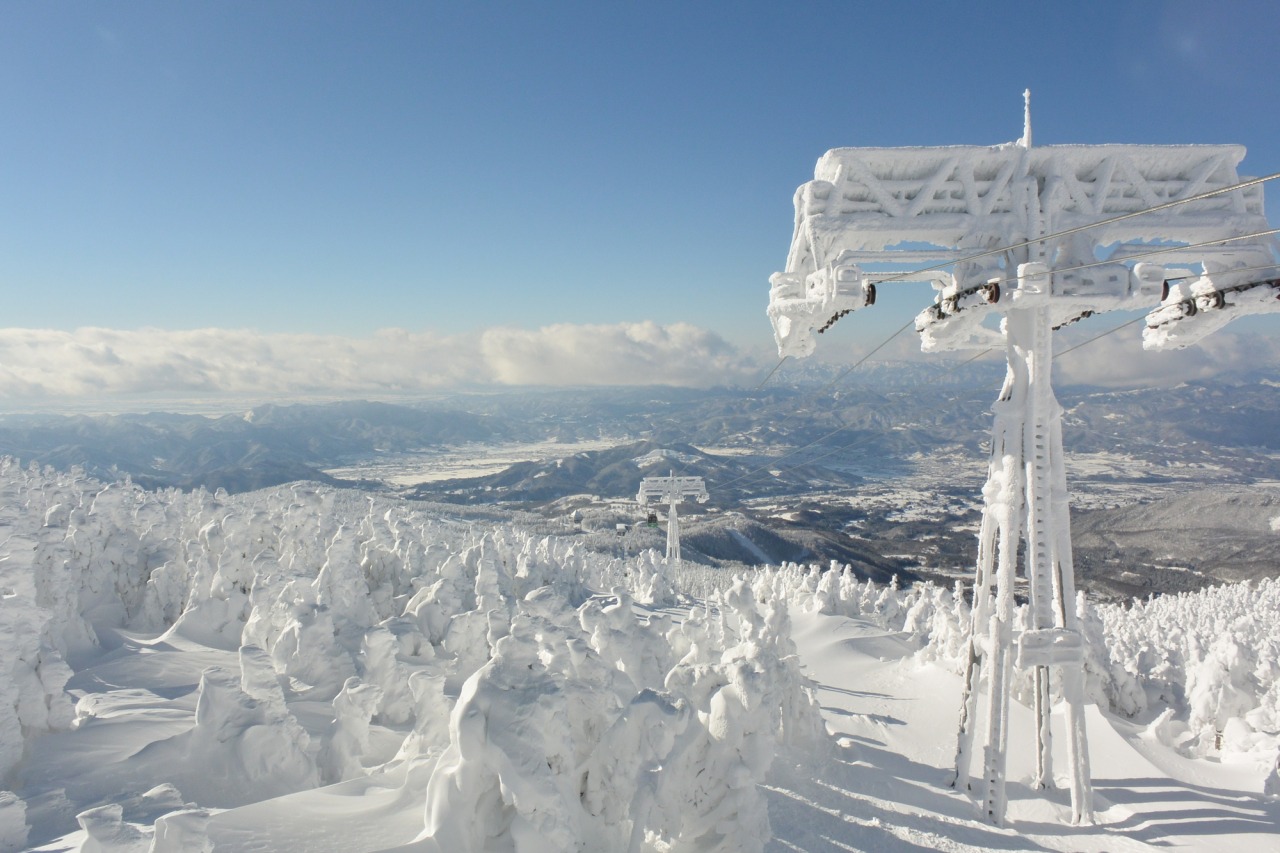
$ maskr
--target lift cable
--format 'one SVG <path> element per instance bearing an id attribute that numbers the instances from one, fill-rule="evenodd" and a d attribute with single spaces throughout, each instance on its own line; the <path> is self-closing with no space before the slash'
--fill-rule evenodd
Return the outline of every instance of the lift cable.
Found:
<path id="1" fill-rule="evenodd" d="M 777 363 L 761 381 L 756 387 L 755 390 L 761 390 L 764 386 L 788 358 L 788 356 L 783 356 Z"/>
<path id="2" fill-rule="evenodd" d="M 914 324 L 914 317 L 891 334 L 883 341 L 817 391 L 815 395 L 823 393 L 837 384 L 888 344 Z"/>
<path id="3" fill-rule="evenodd" d="M 1177 199 L 1154 206 L 1062 230 L 1007 246 L 999 247 L 938 264 L 933 266 L 893 275 L 879 280 L 883 282 L 904 281 L 921 274 L 942 270 L 955 264 L 965 263 L 1067 236 L 1092 228 L 1116 223 L 1147 214 L 1161 211 L 1185 204 L 1252 187 L 1280 178 L 1280 171 L 1263 177 L 1249 179 L 1233 185 L 1212 190 L 1182 199 Z"/>
<path id="4" fill-rule="evenodd" d="M 843 380 L 846 376 L 870 358 L 876 353 L 913 325 L 914 317 L 893 332 L 879 344 L 821 388 L 814 392 L 815 398 Z M 784 355 L 755 390 L 760 390 L 789 357 Z"/>
<path id="5" fill-rule="evenodd" d="M 914 324 L 914 317 L 902 325 L 876 346 L 826 384 L 807 397 L 806 403 L 812 402 L 841 381 Z M 759 391 L 788 358 L 784 356 L 774 367 L 761 383 L 754 390 Z M 782 420 L 781 425 L 795 419 L 798 415 L 793 413 Z M 677 469 L 682 473 L 687 467 L 686 463 L 681 462 Z"/>
<path id="6" fill-rule="evenodd" d="M 1262 184 L 1280 177 L 1279 172 L 1262 177 L 1250 179 L 1231 186 L 1216 189 L 1182 199 L 1177 199 L 1155 206 L 1063 230 L 1008 246 L 1000 247 L 921 269 L 897 274 L 881 279 L 880 283 L 909 279 L 913 276 L 944 269 L 955 264 L 968 262 L 1081 232 L 1091 228 L 1110 224 Z M 1144 257 L 1275 235 L 1280 233 L 1279 228 L 1249 234 L 1179 246 L 1166 247 L 1126 257 L 1124 262 Z M 865 356 L 817 392 L 821 393 L 832 387 L 909 327 L 914 321 L 910 321 L 893 333 Z M 1072 272 L 1115 263 L 1109 260 L 1094 262 L 1053 270 L 1054 273 Z M 786 360 L 784 355 L 755 389 L 762 389 Z M 1167 279 L 1171 281 L 1199 277 L 1198 273 Z M 1267 269 L 1276 265 L 1268 265 L 1263 267 L 1251 267 L 1244 270 Z M 1001 284 L 1015 282 L 1014 278 L 999 280 Z M 974 358 L 957 366 L 969 364 Z"/>
<path id="7" fill-rule="evenodd" d="M 764 471 L 776 467 L 778 463 L 786 460 L 854 426 L 850 424 L 836 429 L 814 441 L 772 459 L 768 463 L 718 485 L 718 489 L 723 489 L 747 479 L 752 478 Z M 1119 331 L 1145 319 L 1144 315 L 1116 326 L 1102 333 L 1054 354 L 1055 361 L 1060 357 Z M 988 348 L 923 383 L 920 387 L 928 387 L 943 379 L 963 367 L 995 351 L 995 348 Z M 812 464 L 837 453 L 856 448 L 868 442 L 856 441 L 835 447 L 825 453 L 806 460 L 803 464 Z M 926 411 L 937 411 L 937 407 Z"/>
<path id="8" fill-rule="evenodd" d="M 1226 269 L 1213 273 L 1199 273 L 1191 272 L 1185 275 L 1166 277 L 1164 281 L 1168 282 L 1179 281 L 1203 277 L 1206 275 L 1216 275 L 1235 274 L 1247 272 L 1252 272 L 1264 270 L 1274 271 L 1280 268 L 1280 261 L 1267 264 L 1247 267 Z"/>
<path id="9" fill-rule="evenodd" d="M 1142 321 L 1146 319 L 1146 315 L 1143 314 L 1111 329 L 1072 346 L 1059 352 L 1054 353 L 1053 358 L 1055 360 L 1059 357 L 1089 344 L 1095 341 Z"/>
<path id="10" fill-rule="evenodd" d="M 777 457 L 771 458 L 769 462 L 724 483 L 718 484 L 717 489 L 724 489 L 733 484 L 755 476 L 761 472 L 774 467 L 779 463 L 815 446 L 840 433 L 853 428 L 854 424 L 846 424 L 800 447 L 795 448 Z M 965 366 L 995 350 L 987 349 L 965 361 L 958 363 L 923 383 L 921 387 L 926 387 L 940 381 Z M 811 463 L 841 450 L 857 446 L 858 442 L 836 448 L 830 452 L 806 461 L 806 463 Z"/>
<path id="11" fill-rule="evenodd" d="M 1152 256 L 1208 247 L 1238 241 L 1255 239 L 1280 234 L 1280 228 L 1276 228 L 1257 232 L 1178 246 L 1168 246 L 1127 256 L 1120 261 L 1110 260 L 1095 261 L 1071 266 L 1050 269 L 1049 273 L 1054 275 L 1121 263 Z M 983 284 L 1013 284 L 1020 279 L 1016 276 L 991 280 Z M 1204 273 L 1195 273 L 1168 279 L 1169 281 L 1200 277 Z M 1280 263 L 1274 263 L 1259 267 L 1254 267 L 1246 269 L 1269 269 L 1280 265 Z M 1222 272 L 1235 272 L 1238 270 L 1225 270 Z"/>
<path id="12" fill-rule="evenodd" d="M 1091 262 L 1052 270 L 1054 274 L 1072 272 L 1174 252 L 1202 248 L 1244 240 L 1256 239 L 1280 234 L 1280 228 L 1262 231 L 1179 246 L 1167 246 L 1149 251 L 1127 256 L 1121 261 L 1107 260 Z M 1023 243 L 973 256 L 960 260 L 968 260 L 1018 248 L 1037 241 L 1028 241 Z M 1169 203 L 1158 207 L 1125 215 L 1120 218 L 1125 218 L 1193 200 L 1198 197 Z M 762 388 L 787 359 L 783 356 L 756 389 Z M 1274 268 L 1280 264 L 1270 264 L 1266 265 L 1243 268 L 1236 270 L 1226 270 L 1223 272 L 1240 272 Z M 1074 233 L 1093 226 L 1083 225 L 1071 230 L 1039 239 L 1043 241 L 1062 234 Z M 1016 283 L 1018 279 L 1013 277 L 988 281 L 987 284 L 1003 284 Z M 954 261 L 937 266 L 915 271 L 917 273 L 930 272 L 961 261 Z M 1203 273 L 1192 273 L 1187 275 L 1168 278 L 1167 281 L 1173 281 L 1199 277 Z M 879 284 L 904 278 L 915 273 L 904 273 L 901 275 L 879 280 Z M 885 345 L 904 330 L 905 325 L 876 348 L 873 353 Z M 1280 172 L 1265 178 L 1259 179 L 1249 184 L 1280 177 Z M 1116 220 L 1104 220 L 1092 225 L 1100 225 Z M 837 381 L 847 375 L 847 371 L 834 381 Z M 1225 189 L 1213 192 L 1225 192 Z M 1244 185 L 1237 185 L 1234 189 Z"/>

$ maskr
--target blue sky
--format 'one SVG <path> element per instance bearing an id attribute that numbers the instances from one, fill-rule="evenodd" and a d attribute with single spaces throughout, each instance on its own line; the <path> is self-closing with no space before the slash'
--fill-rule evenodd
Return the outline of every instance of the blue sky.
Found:
<path id="1" fill-rule="evenodd" d="M 1280 10 L 1273 2 L 984 3 L 352 2 L 67 3 L 7 2 L 0 11 L 0 276 L 6 298 L 2 325 L 27 330 L 224 328 L 362 338 L 388 326 L 447 336 L 560 323 L 688 322 L 741 346 L 768 345 L 767 276 L 782 265 L 791 235 L 791 194 L 828 147 L 1000 143 L 1021 134 L 1023 88 L 1033 90 L 1035 143 L 1242 143 L 1250 149 L 1242 173 L 1280 172 L 1280 77 L 1272 67 Z M 894 329 L 928 299 L 915 291 L 862 325 Z"/>

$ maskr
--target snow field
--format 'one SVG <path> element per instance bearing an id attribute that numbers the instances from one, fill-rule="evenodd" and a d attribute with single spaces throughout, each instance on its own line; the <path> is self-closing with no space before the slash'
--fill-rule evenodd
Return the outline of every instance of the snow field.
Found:
<path id="1" fill-rule="evenodd" d="M 1007 832 L 974 825 L 972 805 L 944 786 L 950 741 L 969 616 L 963 591 L 924 584 L 906 589 L 860 581 L 850 566 L 765 568 L 742 578 L 690 564 L 668 577 L 654 552 L 619 561 L 510 526 L 453 522 L 425 516 L 410 504 L 304 483 L 243 495 L 151 491 L 0 461 L 0 668 L 0 766 L 0 849 L 101 850 L 558 850 L 1026 849 Z M 1146 749 L 1162 772 L 1190 774 L 1231 789 L 1279 794 L 1276 641 L 1280 581 L 1095 609 L 1079 601 L 1088 640 L 1087 683 L 1100 708 L 1131 718 L 1123 739 L 1093 714 L 1089 731 Z M 1140 849 L 1119 838 L 1088 843 L 1051 834 L 1036 841 L 1053 849 Z M 1013 815 L 1047 832 L 1062 816 L 1022 805 Z M 916 695 L 915 735 L 902 739 L 906 697 Z M 1102 814 L 1123 823 L 1127 807 L 1116 804 Z M 818 642 L 836 626 L 846 639 Z"/>
<path id="2" fill-rule="evenodd" d="M 1255 762 L 1267 766 L 1280 748 L 1280 606 L 1280 577 L 1215 587 L 1196 592 L 1154 597 L 1125 606 L 1113 604 L 1094 605 L 1078 593 L 1076 606 L 1086 637 L 1086 687 L 1088 699 L 1116 715 L 1153 722 L 1152 734 L 1189 757 Z M 905 590 L 858 580 L 850 567 L 833 564 L 825 573 L 792 564 L 758 573 L 755 587 L 790 602 L 794 610 L 857 618 L 906 635 L 919 645 L 917 660 L 938 663 L 959 675 L 967 649 L 969 609 L 961 582 L 951 591 L 929 582 Z M 1025 705 L 1032 702 L 1030 673 L 1020 673 L 1013 692 Z M 1018 608 L 1017 619 L 1025 623 L 1026 607 Z"/>

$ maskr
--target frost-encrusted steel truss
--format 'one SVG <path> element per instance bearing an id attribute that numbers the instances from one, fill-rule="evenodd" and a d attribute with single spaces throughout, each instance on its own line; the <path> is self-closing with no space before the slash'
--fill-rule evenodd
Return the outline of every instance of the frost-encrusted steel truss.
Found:
<path id="1" fill-rule="evenodd" d="M 1050 385 L 1053 330 L 1103 310 L 1155 308 L 1149 326 L 1165 314 L 1182 321 L 1184 300 L 1209 299 L 1219 311 L 1246 298 L 1209 295 L 1205 275 L 1186 287 L 1175 282 L 1194 265 L 1231 284 L 1275 258 L 1271 242 L 1261 239 L 1205 244 L 1266 230 L 1262 193 L 1256 186 L 1174 205 L 1169 204 L 1237 185 L 1241 146 L 1152 146 L 1124 145 L 1031 147 L 1029 126 L 1021 141 L 1002 146 L 831 150 L 818 161 L 814 180 L 797 189 L 795 229 L 785 271 L 772 275 L 769 312 L 781 356 L 811 354 L 819 334 L 845 314 L 875 304 L 876 285 L 889 280 L 931 280 L 936 300 L 915 318 L 924 350 L 1004 347 L 1009 370 L 997 402 L 974 589 L 973 619 L 957 746 L 956 785 L 979 793 L 989 820 L 1004 822 L 1009 689 L 1015 666 L 1033 671 L 1037 738 L 1035 785 L 1051 788 L 1051 672 L 1056 670 L 1065 705 L 1073 823 L 1093 819 L 1083 704 L 1083 644 L 1077 621 L 1060 409 Z M 1027 626 L 1015 632 L 1014 586 L 1020 555 L 1029 601 Z M 864 265 L 935 265 L 922 275 L 867 271 Z M 981 771 L 972 766 L 981 741 Z"/>
<path id="2" fill-rule="evenodd" d="M 709 497 L 702 477 L 675 476 L 673 471 L 668 477 L 643 477 L 636 499 L 638 504 L 644 506 L 652 502 L 668 504 L 668 514 L 666 560 L 668 568 L 678 568 L 681 559 L 677 510 L 677 505 L 686 498 L 705 503 Z"/>

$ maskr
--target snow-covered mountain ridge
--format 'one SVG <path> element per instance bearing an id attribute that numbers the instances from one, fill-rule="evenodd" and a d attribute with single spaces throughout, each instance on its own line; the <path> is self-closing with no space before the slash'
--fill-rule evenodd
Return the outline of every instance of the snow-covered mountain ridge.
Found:
<path id="1" fill-rule="evenodd" d="M 100 415 L 0 414 L 0 453 L 65 469 L 75 464 L 105 480 L 127 475 L 146 487 L 224 488 L 234 493 L 289 482 L 302 476 L 323 481 L 322 471 L 398 453 L 452 446 L 557 440 L 566 443 L 612 437 L 620 445 L 644 440 L 659 446 L 734 447 L 766 458 L 821 439 L 821 451 L 846 448 L 827 462 L 875 471 L 901 471 L 910 455 L 967 448 L 980 458 L 990 432 L 990 407 L 999 381 L 928 384 L 928 373 L 909 382 L 891 370 L 845 378 L 836 385 L 771 385 L 761 389 L 604 388 L 457 396 L 410 405 L 353 401 L 322 404 L 268 405 L 220 416 L 166 413 Z M 1058 389 L 1065 411 L 1065 442 L 1068 453 L 1121 452 L 1151 464 L 1155 478 L 1170 464 L 1212 462 L 1251 477 L 1280 479 L 1280 466 L 1264 450 L 1274 451 L 1280 403 L 1270 386 L 1256 379 L 1127 391 L 1072 388 Z"/>
<path id="2" fill-rule="evenodd" d="M 947 727 L 928 723 L 953 693 L 913 701 L 902 685 L 955 683 L 967 620 L 966 602 L 941 586 L 879 586 L 841 568 L 756 570 L 744 579 L 696 566 L 668 574 L 650 551 L 622 561 L 504 523 L 460 522 L 394 499 L 307 483 L 239 495 L 148 490 L 0 462 L 0 611 L 1 731 L 0 849 L 97 850 L 775 850 L 882 849 L 885 836 L 941 849 L 1104 849 L 1168 842 L 1206 851 L 1223 838 L 1196 834 L 1179 817 L 1119 798 L 1104 769 L 1098 789 L 1103 827 L 1077 832 L 1034 810 L 1043 797 L 1031 792 L 1012 811 L 1014 831 L 987 828 L 945 782 Z M 1167 785 L 1200 808 L 1250 816 L 1234 833 L 1246 849 L 1265 849 L 1280 813 L 1261 799 L 1280 740 L 1275 620 L 1280 613 L 1280 583 L 1263 582 L 1119 607 L 1086 608 L 1091 693 L 1124 734 L 1171 769 Z M 1184 785 L 1179 767 L 1202 768 L 1202 794 Z"/>
<path id="3" fill-rule="evenodd" d="M 305 479 L 470 505 L 494 504 L 505 513 L 537 513 L 552 527 L 575 510 L 601 509 L 634 496 L 641 476 L 664 471 L 634 463 L 651 452 L 680 454 L 682 472 L 705 477 L 713 497 L 706 510 L 744 513 L 755 527 L 747 536 L 773 560 L 874 561 L 892 572 L 965 576 L 972 565 L 994 386 L 985 375 L 925 386 L 930 371 L 857 373 L 844 378 L 831 366 L 764 389 L 576 389 L 457 395 L 412 406 L 357 402 L 265 407 L 230 415 L 0 416 L 0 452 L 67 470 L 76 463 L 106 481 L 127 475 L 148 488 L 205 486 L 236 492 Z M 1270 499 L 1280 478 L 1273 438 L 1280 423 L 1280 398 L 1254 376 L 1137 391 L 1062 389 L 1078 568 L 1085 588 L 1121 599 L 1150 592 L 1191 590 L 1219 581 L 1273 575 L 1272 538 L 1255 531 L 1251 514 L 1214 513 L 1221 524 L 1196 541 L 1164 534 L 1208 520 L 1189 494 L 1215 505 L 1243 492 L 1251 506 Z M 751 549 L 737 548 L 724 531 L 708 529 L 706 552 L 690 551 L 694 560 L 753 560 Z M 599 516 L 611 537 L 614 524 L 637 520 Z"/>

